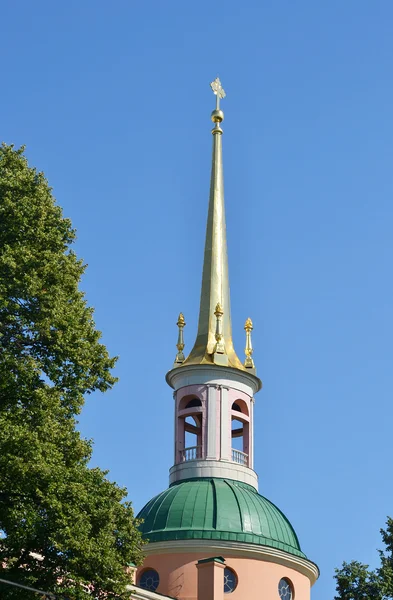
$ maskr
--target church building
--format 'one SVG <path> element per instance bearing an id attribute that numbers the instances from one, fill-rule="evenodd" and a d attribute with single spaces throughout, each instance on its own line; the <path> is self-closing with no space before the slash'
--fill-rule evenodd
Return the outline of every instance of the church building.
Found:
<path id="1" fill-rule="evenodd" d="M 216 107 L 211 116 L 213 123 L 213 147 L 210 192 L 205 245 L 198 329 L 195 343 L 188 356 L 184 355 L 183 329 L 186 324 L 183 315 L 179 314 L 177 353 L 173 367 L 166 375 L 166 381 L 173 391 L 174 405 L 174 463 L 169 472 L 169 487 L 148 502 L 137 516 L 143 520 L 141 528 L 144 537 L 148 542 L 144 549 L 146 557 L 143 565 L 135 570 L 135 585 L 131 586 L 131 599 L 158 600 L 166 597 L 184 600 L 310 600 L 310 591 L 319 574 L 318 567 L 305 556 L 301 549 L 298 538 L 289 520 L 276 506 L 258 492 L 258 476 L 254 469 L 254 410 L 256 394 L 263 388 L 254 364 L 251 335 L 253 326 L 250 318 L 245 323 L 245 361 L 240 360 L 234 348 L 232 337 L 225 216 L 221 125 L 224 118 L 219 101 L 226 96 L 218 78 L 210 85 L 216 97 Z"/>

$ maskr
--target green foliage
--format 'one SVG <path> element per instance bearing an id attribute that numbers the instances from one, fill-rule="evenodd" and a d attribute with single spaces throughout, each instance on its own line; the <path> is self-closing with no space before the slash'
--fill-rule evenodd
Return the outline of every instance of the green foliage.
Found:
<path id="1" fill-rule="evenodd" d="M 380 568 L 377 570 L 382 582 L 382 587 L 384 594 L 384 598 L 393 598 L 393 519 L 389 517 L 386 522 L 387 528 L 380 530 L 382 538 L 385 545 L 385 550 L 380 550 L 379 552 L 381 564 Z"/>
<path id="2" fill-rule="evenodd" d="M 110 389 L 116 381 L 111 372 L 116 359 L 110 358 L 95 326 L 91 310 L 78 286 L 85 267 L 70 247 L 75 238 L 75 232 L 56 204 L 43 174 L 29 167 L 23 151 L 3 144 L 0 150 L 0 529 L 5 534 L 0 541 L 0 577 L 50 591 L 60 591 L 72 599 L 91 598 L 85 586 L 93 586 L 95 598 L 110 598 L 122 593 L 130 579 L 124 567 L 131 562 L 141 562 L 141 539 L 131 506 L 125 501 L 126 491 L 107 479 L 106 472 L 88 467 L 92 443 L 81 438 L 76 428 L 76 416 L 82 408 L 85 394 Z M 26 599 L 26 592 L 1 586 L 1 598 Z"/>
<path id="3" fill-rule="evenodd" d="M 334 600 L 382 600 L 383 596 L 381 590 L 380 580 L 375 572 L 369 570 L 368 566 L 356 561 L 348 563 L 344 562 L 341 569 L 336 569 L 336 592 L 338 592 Z"/>
<path id="4" fill-rule="evenodd" d="M 387 523 L 387 529 L 381 529 L 382 539 L 385 545 L 385 550 L 379 550 L 380 562 L 380 567 L 374 570 L 370 570 L 368 566 L 356 561 L 348 563 L 344 562 L 341 568 L 336 570 L 335 578 L 336 580 L 336 590 L 337 594 L 333 600 L 393 600 L 393 520 L 388 516 Z"/>

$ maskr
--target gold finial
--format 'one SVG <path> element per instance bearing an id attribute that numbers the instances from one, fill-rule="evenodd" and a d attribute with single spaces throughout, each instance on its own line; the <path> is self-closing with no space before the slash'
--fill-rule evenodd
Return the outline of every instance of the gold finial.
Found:
<path id="1" fill-rule="evenodd" d="M 216 110 L 219 110 L 219 105 L 220 99 L 221 99 L 225 98 L 226 94 L 223 88 L 220 80 L 218 76 L 210 85 L 213 92 L 216 96 Z"/>
<path id="2" fill-rule="evenodd" d="M 216 317 L 216 329 L 215 334 L 216 344 L 214 352 L 221 354 L 225 354 L 225 348 L 223 343 L 222 324 L 223 309 L 220 303 L 217 303 L 214 314 Z"/>
<path id="3" fill-rule="evenodd" d="M 186 324 L 183 313 L 180 313 L 178 318 L 177 325 L 179 329 L 177 345 L 176 346 L 178 351 L 175 360 L 175 364 L 180 364 L 184 362 L 185 358 L 183 351 L 185 346 L 184 341 L 183 334 L 183 330 Z"/>
<path id="4" fill-rule="evenodd" d="M 228 357 L 225 350 L 224 338 L 223 334 L 222 319 L 224 312 L 221 304 L 217 303 L 214 314 L 216 318 L 216 324 L 215 335 L 216 343 L 213 352 L 213 362 L 220 365 L 224 366 L 228 366 Z"/>
<path id="5" fill-rule="evenodd" d="M 213 128 L 213 133 L 217 132 L 222 134 L 222 131 L 218 124 L 224 120 L 224 114 L 222 110 L 220 110 L 220 99 L 225 98 L 226 94 L 222 86 L 220 79 L 217 77 L 214 81 L 210 83 L 211 88 L 216 96 L 216 109 L 212 113 L 211 117 L 213 122 L 216 124 L 214 130 Z"/>
<path id="6" fill-rule="evenodd" d="M 252 321 L 249 317 L 245 323 L 244 328 L 246 332 L 246 342 L 245 353 L 246 357 L 245 359 L 244 366 L 249 369 L 255 369 L 255 365 L 252 358 L 253 350 L 251 339 L 251 332 L 253 329 L 253 325 Z"/>

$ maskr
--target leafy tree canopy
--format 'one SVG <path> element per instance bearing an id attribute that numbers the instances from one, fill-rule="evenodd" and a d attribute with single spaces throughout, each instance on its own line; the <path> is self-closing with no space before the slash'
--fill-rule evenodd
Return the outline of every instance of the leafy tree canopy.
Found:
<path id="1" fill-rule="evenodd" d="M 336 580 L 336 590 L 337 594 L 333 600 L 393 600 L 393 519 L 388 517 L 386 525 L 386 529 L 381 529 L 381 534 L 385 549 L 379 550 L 380 566 L 374 570 L 370 570 L 368 566 L 356 561 L 348 563 L 344 562 L 341 568 L 336 570 L 335 578 Z"/>
<path id="2" fill-rule="evenodd" d="M 29 167 L 22 148 L 17 150 L 4 144 L 0 149 L 0 532 L 0 577 L 49 591 L 65 593 L 71 599 L 91 598 L 87 591 L 93 586 L 95 598 L 111 598 L 123 593 L 129 578 L 125 567 L 131 562 L 140 563 L 142 542 L 130 503 L 125 501 L 126 491 L 108 480 L 104 471 L 87 467 L 92 452 L 91 442 L 82 438 L 76 428 L 76 417 L 84 404 L 84 396 L 96 390 L 107 391 L 116 381 L 111 372 L 116 360 L 110 357 L 95 327 L 92 308 L 88 307 L 78 286 L 85 267 L 72 250 L 75 232 L 56 204 L 44 175 Z M 26 599 L 26 591 L 1 585 L 1 598 Z"/>

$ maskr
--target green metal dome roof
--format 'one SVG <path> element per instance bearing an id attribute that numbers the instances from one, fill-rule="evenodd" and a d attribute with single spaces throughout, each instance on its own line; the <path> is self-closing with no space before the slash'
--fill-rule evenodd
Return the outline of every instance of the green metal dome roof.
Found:
<path id="1" fill-rule="evenodd" d="M 294 530 L 285 516 L 275 505 L 259 494 L 252 486 L 232 480 L 213 478 L 200 478 L 183 481 L 175 484 L 148 502 L 137 517 L 144 520 L 140 527 L 144 538 L 151 542 L 200 539 L 223 540 L 248 543 L 272 547 L 305 558 L 301 551 L 298 539 Z"/>

